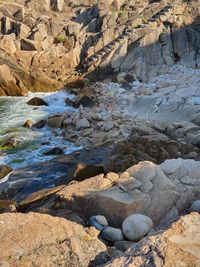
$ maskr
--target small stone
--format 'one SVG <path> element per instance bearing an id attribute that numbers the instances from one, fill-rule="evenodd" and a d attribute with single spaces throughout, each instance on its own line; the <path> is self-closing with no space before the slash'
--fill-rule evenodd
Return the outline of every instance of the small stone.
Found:
<path id="1" fill-rule="evenodd" d="M 133 241 L 138 241 L 144 237 L 151 229 L 153 227 L 153 223 L 151 219 L 148 217 L 144 215 L 140 214 L 135 214 L 130 216 L 125 219 L 122 225 L 122 229 L 124 234 L 128 240 Z"/>
<path id="2" fill-rule="evenodd" d="M 97 222 L 104 226 L 108 226 L 108 222 L 105 216 L 101 215 L 96 215 L 95 218 Z"/>
<path id="3" fill-rule="evenodd" d="M 44 99 L 37 97 L 35 97 L 31 99 L 26 103 L 29 105 L 38 106 L 42 106 L 43 105 L 48 106 L 48 103 L 43 100 Z"/>
<path id="4" fill-rule="evenodd" d="M 105 131 L 109 131 L 113 129 L 114 127 L 114 125 L 112 121 L 108 121 L 104 123 L 104 129 Z"/>
<path id="5" fill-rule="evenodd" d="M 31 128 L 33 124 L 33 122 L 29 119 L 24 123 L 23 127 L 27 128 Z"/>
<path id="6" fill-rule="evenodd" d="M 57 147 L 53 147 L 55 148 L 52 148 L 44 152 L 43 155 L 47 156 L 54 155 L 60 155 L 64 154 L 64 152 L 61 148 Z"/>
<path id="7" fill-rule="evenodd" d="M 81 118 L 83 119 L 77 119 L 76 124 L 76 130 L 79 131 L 81 129 L 90 128 L 90 122 L 85 118 Z"/>
<path id="8" fill-rule="evenodd" d="M 191 212 L 196 212 L 200 213 L 200 200 L 197 200 L 193 202 L 189 210 Z"/>
<path id="9" fill-rule="evenodd" d="M 40 120 L 40 121 L 32 125 L 33 128 L 41 129 L 47 125 L 47 121 L 45 120 Z"/>
<path id="10" fill-rule="evenodd" d="M 124 236 L 122 230 L 117 228 L 110 227 L 106 227 L 102 232 L 101 234 L 104 239 L 110 241 L 114 242 L 116 241 L 120 241 L 124 240 Z"/>
<path id="11" fill-rule="evenodd" d="M 4 164 L 0 165 L 0 179 L 2 179 L 3 178 L 11 172 L 13 171 L 12 168 L 6 165 L 2 165 Z"/>
<path id="12" fill-rule="evenodd" d="M 63 120 L 63 116 L 56 116 L 48 118 L 47 122 L 47 126 L 51 128 L 60 128 L 62 124 Z"/>
<path id="13" fill-rule="evenodd" d="M 98 231 L 101 231 L 106 227 L 104 226 L 96 220 L 96 216 L 92 216 L 89 220 L 89 224 L 90 226 L 94 226 Z"/>

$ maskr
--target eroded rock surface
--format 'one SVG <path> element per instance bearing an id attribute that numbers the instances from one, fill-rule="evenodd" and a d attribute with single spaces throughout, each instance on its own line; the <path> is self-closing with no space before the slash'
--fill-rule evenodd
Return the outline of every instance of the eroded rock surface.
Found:
<path id="1" fill-rule="evenodd" d="M 0 235 L 1 241 L 0 248 L 0 263 L 4 266 L 71 266 L 88 266 L 95 258 L 99 254 L 103 254 L 102 259 L 106 258 L 106 247 L 97 237 L 99 232 L 92 228 L 85 228 L 75 223 L 73 223 L 65 219 L 36 213 L 22 214 L 19 213 L 15 214 L 6 213 L 0 215 L 0 220 L 1 228 Z"/>

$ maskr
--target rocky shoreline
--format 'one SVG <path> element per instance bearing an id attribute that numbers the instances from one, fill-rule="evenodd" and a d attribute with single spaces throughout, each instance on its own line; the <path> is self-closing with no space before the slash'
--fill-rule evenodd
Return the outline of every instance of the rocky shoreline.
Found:
<path id="1" fill-rule="evenodd" d="M 22 104 L 27 115 L 19 126 L 32 137 L 35 131 L 44 131 L 52 138 L 40 141 L 42 162 L 33 159 L 29 165 L 14 169 L 5 164 L 0 164 L 0 266 L 11 267 L 35 266 L 40 267 L 60 266 L 73 267 L 133 267 L 145 266 L 154 267 L 183 267 L 200 266 L 200 115 L 200 62 L 199 1 L 145 1 L 125 0 L 87 1 L 53 0 L 31 1 L 17 0 L 16 2 L 0 0 L 0 96 L 25 96 L 30 91 L 52 91 L 64 88 L 61 105 L 47 98 L 35 95 Z M 2 158 L 13 151 L 24 147 L 24 139 L 14 134 L 15 130 L 3 129 L 4 139 L 0 141 Z M 53 113 L 41 112 L 42 107 L 47 109 L 53 104 L 59 109 Z M 70 153 L 66 149 L 67 144 L 72 144 L 77 151 Z M 43 116 L 28 117 L 36 111 Z M 56 137 L 62 142 L 54 142 Z M 35 157 L 31 151 L 29 157 Z"/>

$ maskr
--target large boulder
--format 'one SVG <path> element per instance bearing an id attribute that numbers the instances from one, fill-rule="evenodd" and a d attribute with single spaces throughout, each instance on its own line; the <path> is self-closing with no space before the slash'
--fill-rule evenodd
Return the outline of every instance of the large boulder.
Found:
<path id="1" fill-rule="evenodd" d="M 106 247 L 102 242 L 97 239 L 98 231 L 93 228 L 84 228 L 78 224 L 69 221 L 63 218 L 53 217 L 48 215 L 44 215 L 36 213 L 22 214 L 19 213 L 15 214 L 8 213 L 0 215 L 1 226 L 0 237 L 1 241 L 0 244 L 0 265 L 5 266 L 70 266 L 68 267 L 75 266 L 86 267 L 94 260 L 97 255 L 106 251 Z"/>
<path id="2" fill-rule="evenodd" d="M 179 194 L 178 190 L 176 187 L 167 177 L 162 171 L 160 167 L 150 162 L 140 162 L 139 164 L 130 168 L 120 176 L 113 176 L 114 180 L 102 175 L 89 179 L 77 184 L 70 185 L 59 192 L 58 195 L 65 201 L 67 206 L 78 212 L 84 212 L 89 217 L 98 214 L 102 214 L 108 219 L 109 225 L 116 227 L 121 227 L 122 222 L 130 215 L 136 213 L 140 213 L 150 217 L 154 222 L 158 222 L 165 214 L 167 210 L 173 207 Z"/>

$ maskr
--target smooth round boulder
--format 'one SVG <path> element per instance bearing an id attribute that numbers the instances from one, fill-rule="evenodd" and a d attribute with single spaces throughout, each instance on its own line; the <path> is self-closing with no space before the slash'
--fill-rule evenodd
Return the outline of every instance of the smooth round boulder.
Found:
<path id="1" fill-rule="evenodd" d="M 106 227 L 101 233 L 102 237 L 106 240 L 114 242 L 117 241 L 122 241 L 124 240 L 124 236 L 122 230 L 117 228 L 110 227 Z"/>
<path id="2" fill-rule="evenodd" d="M 189 212 L 196 212 L 200 213 L 200 200 L 197 200 L 193 202 L 189 210 L 191 211 Z"/>
<path id="3" fill-rule="evenodd" d="M 48 103 L 43 100 L 44 99 L 37 97 L 35 97 L 31 99 L 27 102 L 28 105 L 39 106 L 44 106 L 42 105 L 48 106 Z"/>
<path id="4" fill-rule="evenodd" d="M 133 241 L 138 241 L 142 238 L 152 229 L 153 225 L 153 224 L 152 220 L 148 217 L 144 215 L 140 214 L 135 214 L 130 216 L 125 219 L 122 225 L 122 229 L 125 236 L 128 240 Z"/>

